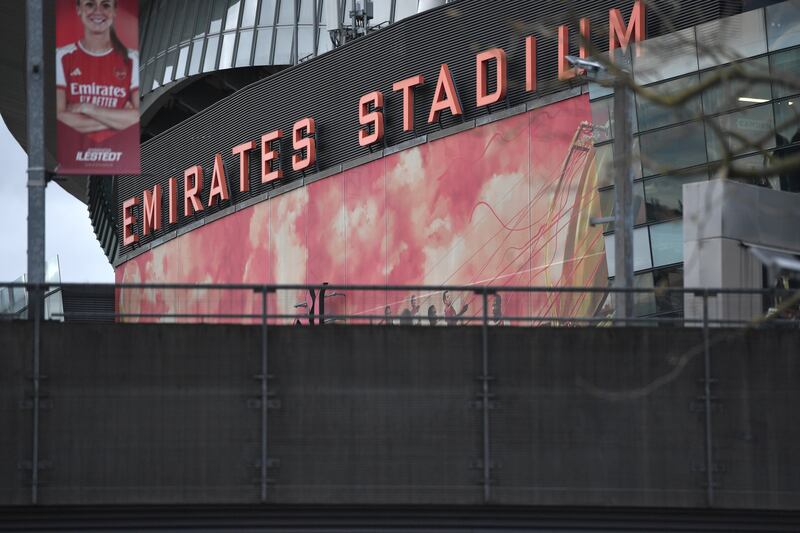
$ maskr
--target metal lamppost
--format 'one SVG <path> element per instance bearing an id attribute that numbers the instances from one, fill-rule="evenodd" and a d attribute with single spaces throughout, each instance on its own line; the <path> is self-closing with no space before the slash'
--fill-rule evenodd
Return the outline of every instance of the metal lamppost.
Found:
<path id="1" fill-rule="evenodd" d="M 633 317 L 633 294 L 630 290 L 633 286 L 633 208 L 632 191 L 633 187 L 632 160 L 632 147 L 633 117 L 630 111 L 633 101 L 632 90 L 620 77 L 613 77 L 614 92 L 613 123 L 614 143 L 613 147 L 615 192 L 614 197 L 614 216 L 601 219 L 594 219 L 596 223 L 615 222 L 614 242 L 615 246 L 615 272 L 614 287 L 626 291 L 614 293 L 615 317 L 625 319 Z M 588 77 L 595 80 L 608 76 L 607 70 L 600 62 L 567 55 L 566 60 L 575 67 L 584 69 Z"/>

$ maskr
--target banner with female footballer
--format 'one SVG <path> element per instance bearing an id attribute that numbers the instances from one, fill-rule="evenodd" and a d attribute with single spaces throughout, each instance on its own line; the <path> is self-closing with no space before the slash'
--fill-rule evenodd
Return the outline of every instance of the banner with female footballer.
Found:
<path id="1" fill-rule="evenodd" d="M 134 0 L 58 0 L 56 7 L 56 62 L 57 174 L 140 174 L 139 118 L 138 2 Z"/>

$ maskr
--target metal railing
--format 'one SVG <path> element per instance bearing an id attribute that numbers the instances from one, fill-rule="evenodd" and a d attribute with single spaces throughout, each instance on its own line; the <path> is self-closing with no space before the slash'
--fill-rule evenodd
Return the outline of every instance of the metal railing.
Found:
<path id="1" fill-rule="evenodd" d="M 53 313 L 53 318 L 71 320 L 99 320 L 123 322 L 228 322 L 309 325 L 337 324 L 403 326 L 475 325 L 544 326 L 664 326 L 797 327 L 800 323 L 800 291 L 774 288 L 758 289 L 672 288 L 668 287 L 620 289 L 609 287 L 512 287 L 482 285 L 345 285 L 321 284 L 203 284 L 176 283 L 149 284 L 86 284 L 66 283 L 37 285 L 25 283 L 0 283 L 0 319 L 27 319 L 27 306 L 15 309 L 3 309 L 3 295 L 42 289 L 46 296 L 65 290 L 103 287 L 114 293 L 114 302 L 108 302 L 108 310 L 65 309 L 63 313 Z M 615 315 L 612 295 L 620 292 L 634 293 L 636 316 L 624 317 Z"/>

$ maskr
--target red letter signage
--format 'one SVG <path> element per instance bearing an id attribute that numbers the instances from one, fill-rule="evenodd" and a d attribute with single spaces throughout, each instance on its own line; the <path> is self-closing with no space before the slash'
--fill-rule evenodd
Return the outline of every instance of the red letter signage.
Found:
<path id="1" fill-rule="evenodd" d="M 477 79 L 476 90 L 476 106 L 480 107 L 492 104 L 500 101 L 505 98 L 507 89 L 507 60 L 505 51 L 499 48 L 495 48 L 477 54 L 476 59 L 476 75 Z M 488 92 L 488 62 L 494 60 L 496 64 L 496 88 L 494 92 L 490 94 Z"/>
<path id="2" fill-rule="evenodd" d="M 261 150 L 262 154 L 261 161 L 261 183 L 267 183 L 276 180 L 283 178 L 282 169 L 272 170 L 272 162 L 279 159 L 279 150 L 272 150 L 272 142 L 279 140 L 283 134 L 281 130 L 275 130 L 261 136 Z"/>
<path id="3" fill-rule="evenodd" d="M 644 5 L 641 1 L 637 0 L 634 4 L 629 22 L 627 26 L 625 26 L 621 13 L 618 9 L 609 9 L 609 51 L 611 52 L 619 46 L 625 51 L 632 38 L 637 42 L 645 39 L 645 9 Z M 612 52 L 610 55 L 613 60 L 614 56 Z"/>
<path id="4" fill-rule="evenodd" d="M 160 184 L 156 184 L 152 191 L 146 190 L 143 191 L 143 226 L 142 232 L 145 237 L 152 231 L 157 231 L 161 229 L 161 202 L 162 194 Z"/>
<path id="5" fill-rule="evenodd" d="M 292 154 L 292 168 L 296 171 L 302 171 L 314 165 L 316 161 L 316 144 L 313 135 L 315 132 L 315 122 L 313 118 L 305 118 L 295 123 L 293 129 L 293 149 L 299 152 L 306 150 L 305 158 L 299 153 Z M 303 137 L 303 131 L 304 129 L 308 137 Z"/>
<path id="6" fill-rule="evenodd" d="M 249 192 L 249 152 L 255 149 L 256 144 L 255 141 L 250 141 L 238 145 L 232 148 L 232 155 L 239 155 L 240 178 L 239 183 L 239 188 L 240 192 Z"/>
<path id="7" fill-rule="evenodd" d="M 227 200 L 229 199 L 229 195 L 226 176 L 222 159 L 221 154 L 215 154 L 215 155 L 211 186 L 210 188 L 208 206 L 211 207 L 216 203 L 216 198 L 219 197 L 220 201 Z"/>
<path id="8" fill-rule="evenodd" d="M 403 91 L 403 131 L 408 132 L 413 130 L 414 112 L 414 97 L 413 88 L 423 83 L 425 78 L 421 75 L 417 75 L 393 84 L 393 91 Z"/>
<path id="9" fill-rule="evenodd" d="M 438 121 L 440 112 L 445 109 L 449 109 L 453 116 L 457 116 L 463 113 L 452 78 L 447 64 L 442 64 L 441 66 L 436 88 L 428 119 L 428 123 L 434 123 Z"/>
<path id="10" fill-rule="evenodd" d="M 185 170 L 184 177 L 184 216 L 189 216 L 195 212 L 199 212 L 204 209 L 200 200 L 199 193 L 202 188 L 203 177 L 202 166 L 196 165 Z M 190 186 L 190 178 L 192 183 Z"/>
<path id="11" fill-rule="evenodd" d="M 138 236 L 133 233 L 133 226 L 137 220 L 132 212 L 132 208 L 137 205 L 139 205 L 139 199 L 136 197 L 132 197 L 124 201 L 123 206 L 123 242 L 125 246 L 127 246 L 135 243 L 139 240 Z"/>
<path id="12" fill-rule="evenodd" d="M 372 133 L 370 134 L 368 128 L 360 129 L 358 134 L 360 146 L 367 146 L 382 140 L 384 135 L 384 124 L 383 109 L 384 101 L 383 92 L 376 91 L 362 96 L 359 102 L 359 123 L 364 126 L 372 125 Z M 371 103 L 374 110 L 370 112 L 369 107 Z"/>

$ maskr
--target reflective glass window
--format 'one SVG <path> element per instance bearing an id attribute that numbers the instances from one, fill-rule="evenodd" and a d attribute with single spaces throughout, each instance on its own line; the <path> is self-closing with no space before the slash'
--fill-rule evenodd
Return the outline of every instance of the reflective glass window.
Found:
<path id="1" fill-rule="evenodd" d="M 185 75 L 187 63 L 189 49 L 189 45 L 185 45 L 180 48 L 178 58 L 174 79 L 177 80 L 183 78 Z"/>
<path id="2" fill-rule="evenodd" d="M 193 1 L 197 15 L 193 37 L 199 37 L 204 35 L 209 23 L 210 10 L 211 6 L 211 0 L 200 0 L 195 3 Z"/>
<path id="3" fill-rule="evenodd" d="M 674 220 L 676 221 L 667 222 L 650 226 L 650 238 L 651 238 L 653 266 L 657 267 L 669 264 L 682 262 L 683 258 L 683 241 L 682 220 Z"/>
<path id="4" fill-rule="evenodd" d="M 723 81 L 703 91 L 703 106 L 706 114 L 715 114 L 737 108 L 750 106 L 754 104 L 767 102 L 772 99 L 770 83 L 758 83 L 747 80 L 735 78 L 727 81 Z M 748 73 L 764 75 L 769 75 L 769 70 L 767 58 L 758 59 L 739 63 L 734 67 L 744 69 Z M 717 69 L 701 74 L 701 80 L 705 80 L 718 74 Z M 725 70 L 733 67 L 721 67 Z"/>
<path id="5" fill-rule="evenodd" d="M 676 266 L 657 270 L 653 272 L 654 286 L 659 289 L 676 288 L 683 288 L 683 266 Z M 679 292 L 665 291 L 656 291 L 655 297 L 656 309 L 659 313 L 673 312 L 683 309 L 683 293 Z"/>
<path id="6" fill-rule="evenodd" d="M 774 107 L 776 131 L 776 146 L 780 148 L 789 144 L 796 143 L 800 143 L 800 97 L 775 102 Z"/>
<path id="7" fill-rule="evenodd" d="M 256 46 L 253 61 L 253 65 L 266 65 L 271 64 L 270 56 L 272 45 L 272 38 L 273 28 L 267 28 L 265 29 L 259 29 L 257 33 Z"/>
<path id="8" fill-rule="evenodd" d="M 230 0 L 225 19 L 225 31 L 236 29 L 239 21 L 240 0 Z"/>
<path id="9" fill-rule="evenodd" d="M 699 123 L 691 123 L 641 135 L 639 139 L 643 172 L 645 176 L 656 174 L 665 173 L 679 169 L 701 164 L 706 162 L 705 139 L 703 125 Z"/>
<path id="10" fill-rule="evenodd" d="M 700 96 L 694 97 L 680 105 L 668 106 L 661 105 L 640 95 L 636 95 L 638 121 L 640 131 L 657 128 L 698 117 L 701 113 Z M 697 75 L 692 75 L 648 87 L 659 96 L 669 97 L 684 94 L 699 83 Z"/>
<path id="11" fill-rule="evenodd" d="M 214 0 L 212 6 L 210 23 L 208 33 L 219 33 L 222 28 L 222 21 L 226 10 L 227 4 L 224 0 Z"/>
<path id="12" fill-rule="evenodd" d="M 796 80 L 800 80 L 800 49 L 795 49 L 771 55 L 770 58 L 771 71 L 773 76 L 773 90 L 776 98 L 800 94 L 800 89 L 796 81 L 790 85 L 781 83 L 781 79 Z"/>
<path id="13" fill-rule="evenodd" d="M 332 49 L 332 43 L 329 35 L 327 30 L 323 28 L 318 33 L 318 47 L 317 54 L 322 54 Z"/>
<path id="14" fill-rule="evenodd" d="M 733 173 L 740 171 L 746 172 L 749 176 L 738 176 L 734 175 L 731 179 L 738 182 L 756 186 L 766 187 L 778 190 L 781 189 L 781 179 L 785 178 L 769 174 L 767 170 L 769 164 L 765 156 L 761 154 L 753 154 L 755 155 L 737 159 L 732 162 Z M 800 152 L 800 148 L 796 147 L 789 147 L 784 154 L 782 150 L 775 150 L 775 156 L 779 159 L 784 156 L 791 156 L 796 157 Z"/>
<path id="15" fill-rule="evenodd" d="M 635 182 L 633 186 L 632 196 L 634 219 L 633 223 L 636 225 L 644 223 L 646 219 L 645 214 L 645 207 L 643 187 L 641 182 Z M 600 191 L 601 217 L 614 216 L 615 212 L 615 188 Z M 615 223 L 611 222 L 604 225 L 604 231 L 613 231 L 615 227 Z"/>
<path id="16" fill-rule="evenodd" d="M 300 2 L 299 19 L 298 23 L 303 24 L 314 24 L 314 0 L 296 0 Z M 301 56 L 304 54 L 300 54 Z"/>
<path id="17" fill-rule="evenodd" d="M 235 66 L 238 67 L 247 66 L 250 64 L 250 60 L 252 45 L 253 31 L 250 30 L 240 32 L 239 37 L 239 41 L 237 47 Z"/>
<path id="18" fill-rule="evenodd" d="M 278 24 L 282 25 L 295 24 L 295 1 L 299 0 L 280 0 L 279 14 L 278 19 Z"/>
<path id="19" fill-rule="evenodd" d="M 193 1 L 187 0 L 181 5 L 178 12 L 181 14 L 181 26 L 180 43 L 191 39 L 193 30 L 194 30 L 195 17 L 198 13 L 197 6 Z"/>
<path id="20" fill-rule="evenodd" d="M 595 143 L 613 139 L 614 117 L 614 101 L 613 97 L 606 98 L 594 101 L 590 104 L 592 116 L 593 138 Z M 638 129 L 638 123 L 634 106 L 631 111 L 633 114 L 633 132 L 635 133 Z"/>
<path id="21" fill-rule="evenodd" d="M 634 81 L 641 84 L 647 84 L 697 71 L 698 67 L 697 52 L 694 27 L 633 44 Z"/>
<path id="22" fill-rule="evenodd" d="M 275 45 L 274 64 L 281 65 L 292 64 L 293 27 L 281 27 L 277 29 Z"/>
<path id="23" fill-rule="evenodd" d="M 148 64 L 144 69 L 144 75 L 142 76 L 142 80 L 141 87 L 145 90 L 150 90 L 147 88 L 152 88 L 153 80 L 153 76 L 154 64 Z"/>
<path id="24" fill-rule="evenodd" d="M 172 29 L 174 26 L 176 15 L 176 2 L 169 2 L 164 8 L 163 12 L 159 14 L 159 17 L 163 19 L 163 25 L 160 31 L 156 36 L 160 37 L 157 53 L 166 50 L 170 44 L 176 44 L 169 42 L 174 35 Z"/>
<path id="25" fill-rule="evenodd" d="M 644 181 L 644 191 L 646 206 L 647 221 L 655 221 L 671 219 L 681 217 L 683 203 L 682 188 L 683 184 L 707 180 L 707 170 L 687 175 L 665 176 Z"/>
<path id="26" fill-rule="evenodd" d="M 634 252 L 634 271 L 642 270 L 652 268 L 652 262 L 650 254 L 650 246 L 648 228 L 646 227 L 634 228 L 633 234 L 634 240 L 633 250 Z M 609 277 L 613 277 L 615 272 L 614 259 L 615 249 L 614 238 L 614 234 L 604 235 L 606 253 L 607 267 Z"/>
<path id="27" fill-rule="evenodd" d="M 704 69 L 721 64 L 766 53 L 767 49 L 763 9 L 759 9 L 742 13 L 738 15 L 723 18 L 700 25 L 696 27 L 699 52 L 699 68 Z"/>
<path id="28" fill-rule="evenodd" d="M 390 21 L 391 11 L 391 1 L 385 1 L 375 0 L 373 3 L 373 18 L 370 22 L 370 26 L 376 26 L 384 22 Z"/>
<path id="29" fill-rule="evenodd" d="M 655 314 L 657 307 L 654 293 L 652 290 L 648 292 L 638 293 L 634 293 L 634 304 L 633 315 L 639 317 Z M 652 272 L 640 274 L 634 276 L 634 287 L 638 289 L 653 289 L 654 285 Z"/>
<path id="30" fill-rule="evenodd" d="M 300 59 L 314 53 L 314 30 L 313 26 L 300 26 L 298 29 L 298 55 Z"/>
<path id="31" fill-rule="evenodd" d="M 396 0 L 395 10 L 394 17 L 394 21 L 398 21 L 411 15 L 415 14 L 417 12 L 418 4 L 418 0 Z"/>
<path id="32" fill-rule="evenodd" d="M 216 63 L 219 35 L 213 35 L 207 39 L 204 59 L 203 72 L 208 72 L 214 70 Z"/>
<path id="33" fill-rule="evenodd" d="M 191 51 L 191 57 L 189 67 L 188 75 L 191 76 L 199 73 L 200 69 L 203 47 L 204 39 L 197 39 L 193 41 Z"/>
<path id="34" fill-rule="evenodd" d="M 246 29 L 255 25 L 258 5 L 258 0 L 245 0 L 242 14 L 241 27 Z"/>
<path id="35" fill-rule="evenodd" d="M 262 0 L 260 9 L 259 14 L 259 20 L 258 22 L 259 26 L 270 26 L 274 25 L 275 21 L 275 14 L 276 0 Z"/>
<path id="36" fill-rule="evenodd" d="M 177 51 L 173 51 L 166 55 L 164 76 L 163 77 L 163 84 L 167 84 L 173 80 L 175 67 L 177 60 Z"/>
<path id="37" fill-rule="evenodd" d="M 234 32 L 224 34 L 220 53 L 219 66 L 219 70 L 230 68 L 233 62 L 233 55 L 236 37 L 236 33 Z"/>
<path id="38" fill-rule="evenodd" d="M 766 7 L 766 15 L 767 38 L 770 51 L 794 46 L 800 44 L 800 3 L 793 1 L 787 1 Z"/>
<path id="39" fill-rule="evenodd" d="M 775 144 L 773 110 L 771 103 L 710 119 L 721 131 L 723 137 L 719 136 L 711 124 L 707 124 L 708 153 L 709 159 L 713 161 L 723 158 L 725 154 L 722 142 L 734 155 L 757 151 L 757 147 L 766 148 L 772 148 Z"/>
<path id="40" fill-rule="evenodd" d="M 602 187 L 614 184 L 613 149 L 614 144 L 604 144 L 596 147 L 594 161 L 595 169 L 597 176 L 597 186 Z M 641 160 L 638 138 L 634 138 L 632 145 L 631 172 L 634 180 L 642 177 Z"/>
<path id="41" fill-rule="evenodd" d="M 162 56 L 156 61 L 155 66 L 153 73 L 152 91 L 160 87 L 160 82 L 163 77 L 164 68 L 165 60 L 165 56 Z"/>

